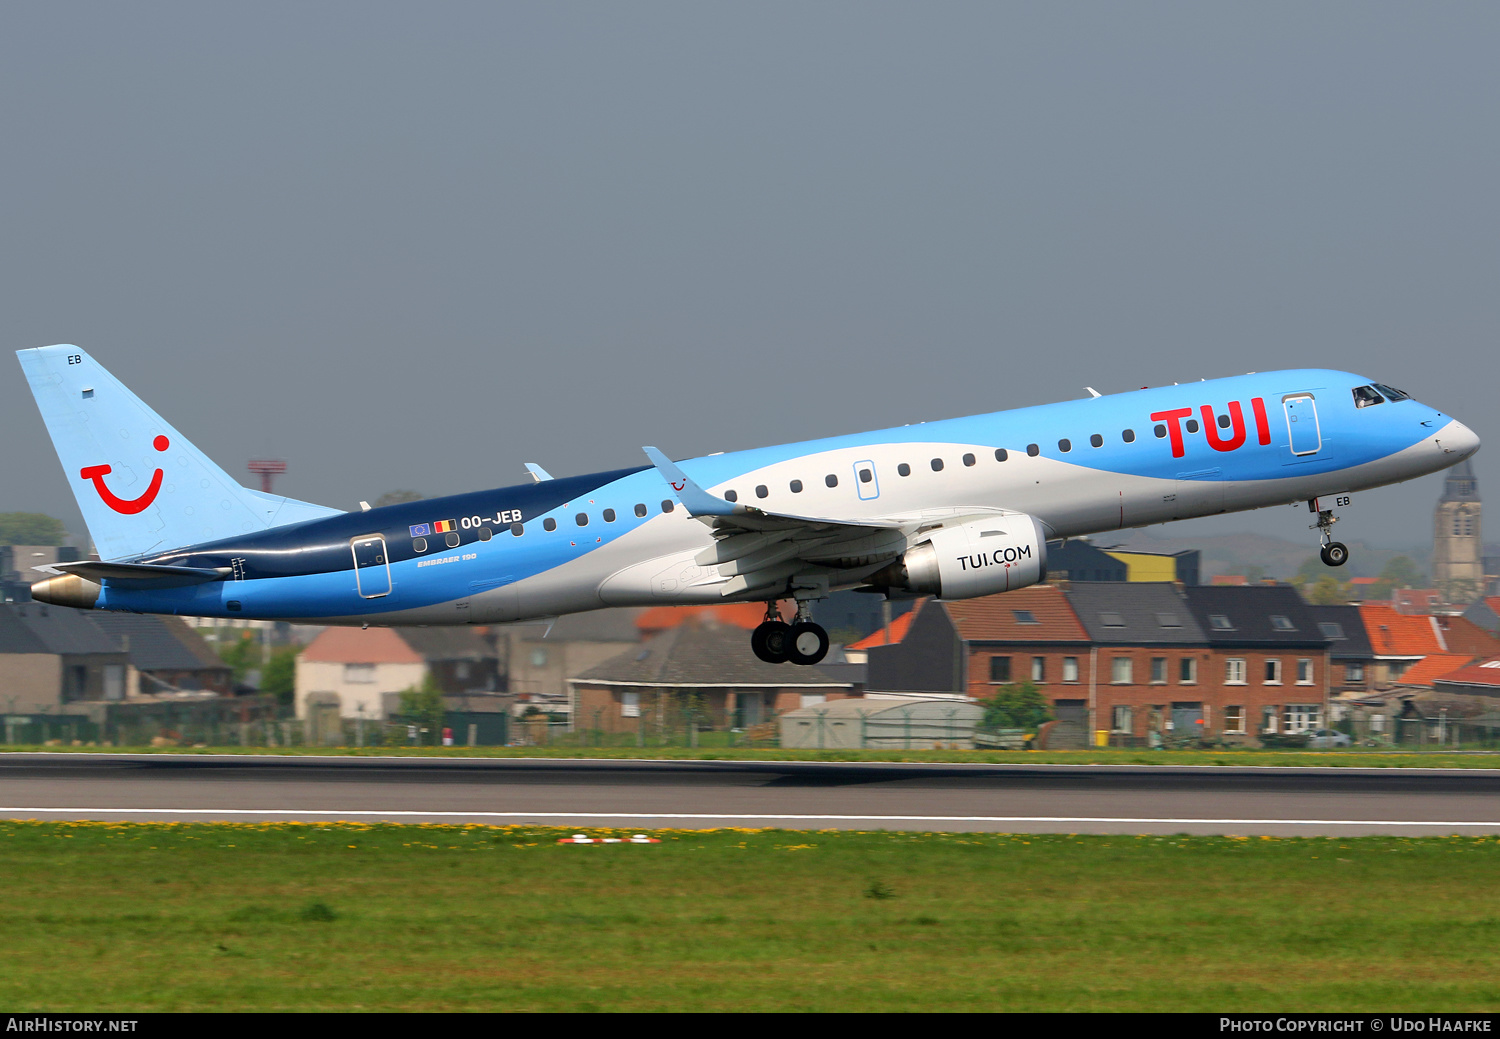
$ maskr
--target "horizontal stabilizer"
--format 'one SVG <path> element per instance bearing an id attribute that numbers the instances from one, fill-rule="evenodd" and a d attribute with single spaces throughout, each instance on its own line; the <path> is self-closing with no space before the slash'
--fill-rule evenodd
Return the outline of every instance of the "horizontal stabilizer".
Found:
<path id="1" fill-rule="evenodd" d="M 154 587 L 174 587 L 198 584 L 226 579 L 232 572 L 230 568 L 203 568 L 146 564 L 116 563 L 93 561 L 79 561 L 34 568 L 42 571 L 72 574 L 97 582 L 103 580 L 125 580 L 148 583 Z"/>

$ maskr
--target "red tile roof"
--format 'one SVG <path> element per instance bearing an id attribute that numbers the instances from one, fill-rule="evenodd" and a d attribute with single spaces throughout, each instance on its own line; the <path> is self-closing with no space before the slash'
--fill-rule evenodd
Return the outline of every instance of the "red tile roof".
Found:
<path id="1" fill-rule="evenodd" d="M 1434 618 L 1424 615 L 1416 616 L 1399 613 L 1390 602 L 1365 602 L 1358 606 L 1376 656 L 1424 656 L 1449 650 L 1441 638 Z"/>
<path id="2" fill-rule="evenodd" d="M 636 620 L 636 626 L 645 636 L 678 627 L 690 618 L 700 621 L 707 619 L 726 625 L 751 630 L 758 626 L 765 618 L 765 606 L 761 603 L 726 603 L 696 606 L 654 607 L 646 609 Z M 785 618 L 788 614 L 784 605 L 781 612 Z"/>
<path id="3" fill-rule="evenodd" d="M 942 603 L 962 638 L 966 640 L 986 641 L 990 640 L 1020 642 L 1047 641 L 1086 642 L 1090 637 L 1060 587 L 1041 585 L 999 595 Z M 1029 611 L 1037 623 L 1021 623 L 1016 617 L 1016 611 Z"/>
<path id="4" fill-rule="evenodd" d="M 1500 686 L 1500 655 L 1485 659 L 1481 659 L 1437 677 L 1439 681 L 1472 685 Z"/>
<path id="5" fill-rule="evenodd" d="M 1234 574 L 1225 574 L 1223 575 L 1214 575 L 1211 579 L 1211 585 L 1216 586 L 1242 586 L 1250 584 L 1247 576 Z"/>
<path id="6" fill-rule="evenodd" d="M 873 646 L 893 645 L 901 642 L 904 638 L 917 614 L 926 600 L 917 601 L 911 610 L 893 619 L 888 629 L 883 628 L 845 647 L 851 650 L 867 650 Z"/>
<path id="7" fill-rule="evenodd" d="M 328 627 L 313 640 L 300 655 L 304 661 L 362 664 L 398 663 L 423 663 L 423 657 L 415 651 L 393 630 L 386 628 L 364 629 L 340 627 Z"/>
<path id="8" fill-rule="evenodd" d="M 1479 625 L 1461 616 L 1447 616 L 1435 618 L 1448 650 L 1471 657 L 1484 656 L 1500 653 L 1500 638 Z"/>
<path id="9" fill-rule="evenodd" d="M 1465 654 L 1449 653 L 1437 653 L 1426 657 L 1403 672 L 1398 680 L 1401 685 L 1412 685 L 1431 686 L 1434 680 L 1440 677 L 1445 677 L 1456 669 L 1460 668 L 1474 658 Z"/>

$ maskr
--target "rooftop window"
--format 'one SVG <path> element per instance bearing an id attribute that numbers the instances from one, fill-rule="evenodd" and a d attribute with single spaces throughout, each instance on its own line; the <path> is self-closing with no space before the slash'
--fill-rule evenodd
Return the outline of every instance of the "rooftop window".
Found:
<path id="1" fill-rule="evenodd" d="M 1012 611 L 1016 623 L 1021 624 L 1034 625 L 1039 623 L 1033 612 L 1029 610 L 1021 610 L 1017 609 Z"/>
<path id="2" fill-rule="evenodd" d="M 1177 615 L 1173 613 L 1159 613 L 1156 615 L 1159 626 L 1165 628 L 1177 628 L 1181 627 L 1181 622 Z"/>
<path id="3" fill-rule="evenodd" d="M 1270 621 L 1273 629 L 1279 631 L 1297 631 L 1296 627 L 1289 618 L 1283 615 L 1270 615 Z"/>
<path id="4" fill-rule="evenodd" d="M 1125 621 L 1122 615 L 1116 612 L 1101 612 L 1099 615 L 1101 625 L 1105 627 L 1125 627 Z"/>
<path id="5" fill-rule="evenodd" d="M 1320 622 L 1318 626 L 1324 637 L 1333 640 L 1340 640 L 1346 638 L 1341 624 L 1334 622 Z"/>
<path id="6" fill-rule="evenodd" d="M 1222 631 L 1234 630 L 1234 627 L 1227 616 L 1222 614 L 1214 614 L 1209 616 L 1210 627 L 1215 630 L 1224 630 Z"/>

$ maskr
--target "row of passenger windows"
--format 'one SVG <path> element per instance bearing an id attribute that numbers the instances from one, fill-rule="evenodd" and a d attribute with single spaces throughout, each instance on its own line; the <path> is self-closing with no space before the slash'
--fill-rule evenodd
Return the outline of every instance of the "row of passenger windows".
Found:
<path id="1" fill-rule="evenodd" d="M 413 551 L 419 554 L 426 552 L 429 548 L 427 538 L 417 537 L 412 540 Z M 459 547 L 461 538 L 457 532 L 450 532 L 445 535 L 444 544 L 450 548 Z M 616 511 L 611 508 L 602 509 L 601 517 L 605 523 L 614 523 L 618 517 Z M 589 513 L 579 512 L 574 515 L 576 525 L 582 528 L 590 524 Z M 554 517 L 545 517 L 542 522 L 543 529 L 549 532 L 556 531 L 558 524 Z M 477 532 L 479 541 L 490 541 L 493 535 L 489 527 L 479 527 Z M 635 516 L 645 518 L 650 510 L 644 503 L 637 503 L 634 507 Z M 524 523 L 512 523 L 509 529 L 513 536 L 522 536 L 525 532 Z M 661 505 L 661 512 L 665 514 L 673 512 L 676 504 L 670 500 L 662 500 Z"/>
<path id="2" fill-rule="evenodd" d="M 860 483 L 871 483 L 875 474 L 868 468 L 861 468 L 857 473 Z M 935 473 L 945 470 L 945 460 L 937 457 L 930 459 L 929 466 Z M 908 478 L 912 472 L 911 465 L 903 462 L 896 466 L 897 475 Z M 977 457 L 972 453 L 965 453 L 961 459 L 964 466 L 971 467 L 977 465 Z M 835 474 L 827 474 L 824 479 L 825 486 L 835 488 L 839 486 L 839 477 Z M 1133 443 L 1137 437 L 1132 429 L 1124 429 L 1120 438 L 1126 443 Z M 769 494 L 769 488 L 765 484 L 755 486 L 754 492 L 757 498 L 766 498 Z M 1009 453 L 1007 449 L 999 448 L 993 453 L 997 462 L 1008 461 Z M 803 481 L 794 479 L 788 485 L 792 493 L 801 493 L 804 489 Z M 1066 453 L 1072 450 L 1072 441 L 1065 438 L 1058 441 L 1059 450 Z M 738 491 L 731 489 L 723 492 L 723 497 L 730 502 L 738 502 Z M 1090 444 L 1096 448 L 1103 447 L 1104 436 L 1095 434 L 1090 437 Z M 1041 450 L 1039 444 L 1029 444 L 1026 450 L 1028 456 L 1037 457 Z M 1165 425 L 1157 425 L 1155 435 L 1159 438 L 1166 438 L 1167 432 Z M 1197 420 L 1191 420 L 1186 424 L 1189 432 L 1196 432 L 1198 428 Z M 1220 425 L 1225 426 L 1229 425 L 1229 416 L 1220 416 Z"/>

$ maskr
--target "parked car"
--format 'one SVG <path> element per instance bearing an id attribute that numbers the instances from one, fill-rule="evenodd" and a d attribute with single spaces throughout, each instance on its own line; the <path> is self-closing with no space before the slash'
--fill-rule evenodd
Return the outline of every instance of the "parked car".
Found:
<path id="1" fill-rule="evenodd" d="M 1332 729 L 1320 729 L 1307 734 L 1307 746 L 1322 748 L 1352 746 L 1353 740 L 1349 735 Z"/>

